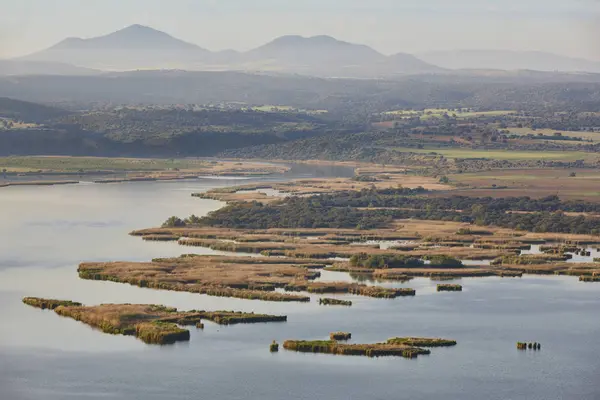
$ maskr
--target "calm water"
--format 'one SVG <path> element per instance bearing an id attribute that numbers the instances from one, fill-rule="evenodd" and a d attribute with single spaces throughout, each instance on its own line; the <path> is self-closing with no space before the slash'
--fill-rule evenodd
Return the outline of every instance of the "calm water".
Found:
<path id="1" fill-rule="evenodd" d="M 385 284 L 417 288 L 417 297 L 385 300 L 343 296 L 355 302 L 352 308 L 320 307 L 314 301 L 308 304 L 280 304 L 157 291 L 113 283 L 78 280 L 76 272 L 77 264 L 85 260 L 141 260 L 211 250 L 184 248 L 172 243 L 150 243 L 126 235 L 134 229 L 158 225 L 170 215 L 202 215 L 221 206 L 218 202 L 191 198 L 190 193 L 238 183 L 224 180 L 183 182 L 5 188 L 0 191 L 0 399 L 159 399 L 312 399 L 600 399 L 600 346 L 596 345 L 600 329 L 600 285 L 579 283 L 574 277 L 527 277 L 520 279 L 462 279 L 463 293 L 435 293 L 435 283 L 421 278 L 405 284 Z M 287 314 L 288 323 L 224 327 L 208 323 L 204 331 L 192 330 L 191 342 L 164 347 L 148 346 L 131 337 L 105 335 L 75 321 L 22 305 L 22 296 L 43 296 L 70 299 L 92 304 L 112 302 L 157 303 L 185 309 L 226 309 Z M 290 353 L 283 350 L 271 355 L 267 347 L 272 340 L 326 338 L 331 331 L 348 330 L 356 342 L 374 342 L 405 335 L 448 337 L 460 342 L 455 348 L 433 350 L 431 355 L 412 360 L 389 358 L 375 359 Z M 544 346 L 540 352 L 517 352 L 516 341 L 539 341 Z M 325 272 L 322 280 L 350 279 L 347 274 Z"/>

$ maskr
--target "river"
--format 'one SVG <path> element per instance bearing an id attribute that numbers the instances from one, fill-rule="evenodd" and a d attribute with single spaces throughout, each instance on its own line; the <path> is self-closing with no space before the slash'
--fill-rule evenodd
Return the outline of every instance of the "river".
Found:
<path id="1" fill-rule="evenodd" d="M 103 185 L 87 184 L 47 187 L 8 187 L 0 191 L 0 400 L 127 399 L 161 400 L 172 399 L 259 399 L 263 400 L 340 399 L 599 399 L 600 346 L 596 345 L 600 330 L 598 285 L 584 284 L 571 277 L 545 277 L 462 279 L 463 293 L 436 293 L 435 283 L 423 278 L 396 285 L 417 288 L 417 297 L 391 300 L 341 296 L 354 302 L 353 307 L 321 307 L 315 301 L 305 304 L 284 304 L 150 290 L 115 283 L 79 280 L 75 269 L 81 261 L 120 260 L 146 260 L 189 253 L 216 253 L 207 249 L 179 247 L 176 243 L 146 242 L 126 234 L 133 229 L 156 226 L 170 216 L 203 215 L 220 207 L 222 203 L 190 197 L 191 193 L 240 184 L 240 180 L 206 179 L 174 182 L 145 182 Z M 22 305 L 24 295 L 76 300 L 88 305 L 104 303 L 153 303 L 189 309 L 254 311 L 288 315 L 288 323 L 245 325 L 226 327 L 208 323 L 203 331 L 191 329 L 191 342 L 167 346 L 149 346 L 132 337 L 106 335 L 74 320 Z M 458 340 L 458 347 L 433 349 L 431 355 L 412 360 L 392 358 L 377 359 L 292 353 L 282 350 L 272 355 L 267 346 L 274 340 L 327 338 L 330 331 L 350 331 L 356 343 L 378 342 L 394 336 L 432 336 Z M 543 346 L 541 351 L 516 351 L 516 341 L 539 341 Z M 331 280 L 348 277 L 327 272 L 322 279 Z M 294 171 L 297 177 L 315 173 L 310 169 Z"/>

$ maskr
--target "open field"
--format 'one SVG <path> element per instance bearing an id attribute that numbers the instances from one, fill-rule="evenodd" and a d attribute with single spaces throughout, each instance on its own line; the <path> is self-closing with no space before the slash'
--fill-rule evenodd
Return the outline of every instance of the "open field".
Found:
<path id="1" fill-rule="evenodd" d="M 536 135 L 541 134 L 545 136 L 553 136 L 556 132 L 560 132 L 563 137 L 567 137 L 580 138 L 586 141 L 591 141 L 596 143 L 600 141 L 600 132 L 573 131 L 569 131 L 548 129 L 538 129 L 534 130 L 530 128 L 508 128 L 510 133 L 524 136 L 529 135 Z"/>
<path id="2" fill-rule="evenodd" d="M 571 170 L 559 169 L 540 169 L 536 170 L 529 170 L 489 171 L 477 173 L 449 175 L 451 182 L 467 186 L 456 193 L 467 196 L 489 196 L 496 197 L 519 196 L 543 197 L 551 195 L 557 195 L 562 199 L 583 200 L 593 202 L 600 202 L 600 171 L 587 169 L 575 169 Z M 575 172 L 575 177 L 569 176 Z"/>
<path id="3" fill-rule="evenodd" d="M 282 322 L 287 320 L 287 316 L 277 316 L 227 311 L 218 311 L 214 312 L 198 311 L 180 312 L 176 309 L 158 305 L 112 304 L 104 304 L 96 306 L 83 306 L 79 303 L 69 301 L 53 300 L 28 297 L 23 299 L 24 303 L 37 308 L 54 310 L 58 315 L 75 319 L 109 334 L 117 334 L 135 336 L 146 343 L 151 344 L 169 344 L 190 339 L 190 332 L 186 329 L 182 329 L 177 325 L 190 326 L 197 326 L 204 319 L 223 325 L 227 325 L 243 323 Z"/>

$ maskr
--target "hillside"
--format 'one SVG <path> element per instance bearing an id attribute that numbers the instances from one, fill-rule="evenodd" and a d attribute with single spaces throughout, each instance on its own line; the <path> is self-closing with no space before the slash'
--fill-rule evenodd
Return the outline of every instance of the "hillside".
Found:
<path id="1" fill-rule="evenodd" d="M 57 108 L 29 102 L 12 99 L 4 97 L 0 97 L 0 117 L 31 123 L 42 123 L 50 119 L 65 116 L 69 114 L 67 111 Z"/>
<path id="2" fill-rule="evenodd" d="M 0 98 L 0 116 L 22 116 L 9 110 L 24 110 L 39 116 L 36 120 L 41 122 L 42 117 L 54 117 L 42 126 L 13 127 L 3 130 L 0 136 L 0 155 L 56 155 L 151 156 L 210 156 L 228 149 L 257 145 L 280 143 L 295 139 L 327 134 L 332 129 L 336 129 L 336 124 L 319 117 L 300 112 L 268 112 L 249 110 L 233 110 L 209 108 L 174 107 L 122 107 L 77 113 L 68 115 L 39 105 Z"/>

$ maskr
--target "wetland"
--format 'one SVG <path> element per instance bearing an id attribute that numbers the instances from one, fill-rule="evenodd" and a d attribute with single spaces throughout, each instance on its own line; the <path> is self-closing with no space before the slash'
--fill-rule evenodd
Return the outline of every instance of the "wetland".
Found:
<path id="1" fill-rule="evenodd" d="M 442 388 L 448 396 L 463 395 L 467 384 L 467 398 L 511 398 L 558 399 L 576 393 L 581 398 L 593 398 L 593 387 L 582 395 L 582 386 L 594 378 L 593 365 L 599 354 L 593 350 L 597 331 L 597 285 L 576 279 L 583 276 L 594 278 L 598 263 L 555 259 L 545 264 L 488 262 L 503 257 L 525 257 L 520 252 L 532 243 L 548 245 L 573 241 L 595 247 L 595 236 L 557 233 L 516 232 L 506 227 L 473 228 L 466 222 L 404 219 L 379 229 L 266 227 L 261 229 L 206 226 L 143 229 L 160 225 L 171 215 L 203 217 L 224 206 L 217 200 L 190 195 L 237 185 L 241 182 L 222 179 L 161 182 L 130 182 L 113 185 L 81 184 L 45 187 L 7 187 L 0 197 L 4 240 L 0 247 L 0 290 L 3 324 L 0 329 L 2 365 L 0 383 L 9 395 L 61 399 L 85 392 L 89 398 L 100 398 L 100 390 L 112 381 L 110 397 L 158 399 L 175 394 L 183 398 L 201 391 L 207 395 L 233 399 L 249 392 L 267 399 L 324 397 L 346 400 L 350 392 L 359 397 L 388 397 L 398 390 L 417 398 L 435 398 Z M 148 346 L 130 335 L 107 335 L 85 324 L 22 304 L 22 298 L 29 296 L 52 299 L 71 299 L 87 306 L 40 301 L 48 309 L 156 304 L 180 310 L 235 310 L 246 314 L 288 316 L 285 324 L 218 325 L 205 316 L 204 329 L 188 329 L 189 339 L 167 346 Z M 255 291 L 261 295 L 302 296 L 310 301 L 267 301 L 241 296 L 219 296 L 199 290 L 179 290 L 179 284 L 223 288 L 224 282 L 231 291 Z M 460 296 L 438 292 L 436 279 L 461 278 L 464 291 Z M 322 353 L 363 353 L 371 356 L 400 354 L 402 358 L 334 357 L 330 354 L 306 354 L 293 348 L 328 349 Z M 544 344 L 544 352 L 518 352 L 514 345 L 520 338 L 534 338 Z M 330 345 L 328 332 L 353 332 L 350 343 Z M 390 299 L 358 294 L 356 287 L 379 293 L 415 293 Z M 330 300 L 352 303 L 352 307 L 319 307 L 324 292 Z M 348 391 L 334 388 L 329 382 L 342 374 L 348 379 Z M 404 250 L 375 246 L 373 242 L 394 241 Z M 136 371 L 136 387 L 120 379 L 130 371 Z M 46 190 L 43 210 L 34 199 L 37 190 Z M 171 236 L 171 240 L 141 240 L 149 234 Z M 209 240 L 202 245 L 182 246 L 180 240 Z M 281 342 L 285 351 L 266 352 L 266 347 Z M 233 253 L 241 249 L 223 246 L 221 242 L 245 246 L 243 254 Z M 250 384 L 231 385 L 231 373 Z M 543 328 L 558 318 L 565 323 L 550 330 Z M 280 185 L 260 179 L 249 185 Z M 285 385 L 270 386 L 272 379 L 285 379 Z M 95 278 L 113 267 L 106 280 Z M 351 260 L 356 253 L 362 254 L 355 266 Z M 152 329 L 147 341 L 157 337 Z M 134 366 L 144 363 L 143 372 Z"/>

